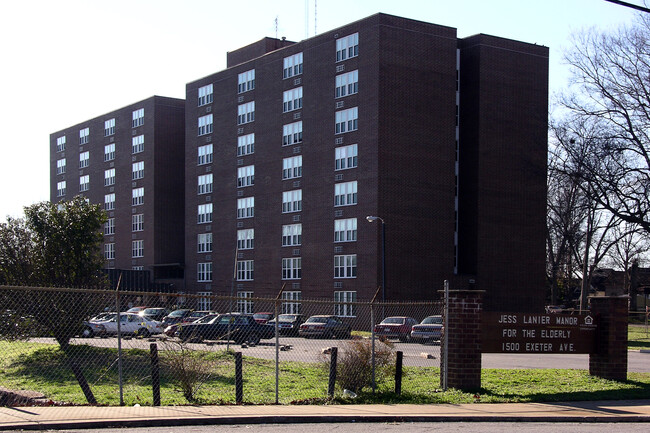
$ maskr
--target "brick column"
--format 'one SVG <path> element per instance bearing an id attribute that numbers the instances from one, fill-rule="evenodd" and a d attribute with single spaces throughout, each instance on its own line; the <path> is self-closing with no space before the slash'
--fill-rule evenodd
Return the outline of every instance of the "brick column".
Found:
<path id="1" fill-rule="evenodd" d="M 598 321 L 596 334 L 595 353 L 590 354 L 589 361 L 589 371 L 591 375 L 597 376 L 607 379 L 621 381 L 627 380 L 628 346 L 628 296 L 623 297 L 590 297 L 591 312 Z"/>
<path id="2" fill-rule="evenodd" d="M 448 345 L 447 358 L 448 366 L 447 383 L 448 387 L 467 391 L 476 390 L 481 387 L 481 353 L 480 332 L 483 291 L 473 290 L 455 290 L 449 291 L 447 327 L 443 330 L 448 336 Z M 443 372 L 441 368 L 441 384 Z"/>

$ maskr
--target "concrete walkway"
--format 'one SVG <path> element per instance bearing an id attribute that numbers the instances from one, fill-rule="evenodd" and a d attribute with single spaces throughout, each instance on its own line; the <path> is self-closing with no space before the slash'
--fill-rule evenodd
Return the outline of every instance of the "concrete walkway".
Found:
<path id="1" fill-rule="evenodd" d="M 39 430 L 48 429 L 195 425 L 343 422 L 388 422 L 392 421 L 435 422 L 471 421 L 548 422 L 650 422 L 650 400 L 628 400 L 624 401 L 609 401 L 554 403 L 469 404 L 453 405 L 448 404 L 430 405 L 326 405 L 204 406 L 134 407 L 94 407 L 86 406 L 64 407 L 0 407 L 0 430 L 21 429 Z"/>

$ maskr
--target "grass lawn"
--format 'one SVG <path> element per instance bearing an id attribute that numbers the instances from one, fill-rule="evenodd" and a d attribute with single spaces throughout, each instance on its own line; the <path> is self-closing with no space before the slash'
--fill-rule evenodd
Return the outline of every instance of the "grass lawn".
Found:
<path id="1" fill-rule="evenodd" d="M 339 389 L 333 403 L 451 403 L 488 402 L 527 402 L 650 398 L 650 373 L 628 373 L 628 381 L 620 383 L 593 377 L 583 370 L 514 370 L 484 369 L 482 375 L 483 388 L 477 393 L 467 393 L 454 390 L 440 391 L 439 369 L 432 367 L 408 367 L 403 370 L 402 395 L 398 396 L 392 392 L 394 385 L 392 377 L 380 384 L 376 393 L 366 390 L 353 400 L 343 398 Z M 74 376 L 67 365 L 65 355 L 55 346 L 45 344 L 1 341 L 0 346 L 0 386 L 7 388 L 40 391 L 54 401 L 85 405 L 86 401 Z M 194 403 L 205 404 L 233 404 L 235 400 L 234 362 L 232 354 L 225 351 L 190 352 L 184 365 L 193 367 L 182 372 L 169 366 L 165 359 L 165 352 L 161 350 L 161 397 L 163 406 L 189 404 L 180 389 L 178 376 L 196 374 L 197 388 Z M 328 372 L 322 365 L 297 362 L 285 362 L 280 365 L 279 402 L 283 404 L 326 403 Z M 74 359 L 81 366 L 99 404 L 119 405 L 117 350 L 81 345 L 75 347 Z M 125 405 L 152 405 L 149 351 L 129 349 L 122 352 L 123 396 Z M 243 365 L 244 377 L 243 386 L 245 403 L 270 404 L 275 402 L 275 367 L 273 361 L 244 357 Z"/>
<path id="2" fill-rule="evenodd" d="M 650 349 L 650 325 L 647 329 L 645 325 L 628 325 L 628 346 L 629 350 Z"/>

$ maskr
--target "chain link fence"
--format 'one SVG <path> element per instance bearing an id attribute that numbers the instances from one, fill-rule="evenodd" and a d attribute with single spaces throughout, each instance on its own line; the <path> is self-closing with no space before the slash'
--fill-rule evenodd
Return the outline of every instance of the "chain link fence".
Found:
<path id="1" fill-rule="evenodd" d="M 414 396 L 436 392 L 440 387 L 440 349 L 442 304 L 431 302 L 386 303 L 343 299 L 334 301 L 298 299 L 280 295 L 279 299 L 139 292 L 120 292 L 95 290 L 13 287 L 0 286 L 0 395 L 8 396 L 29 392 L 50 404 L 157 405 L 254 403 L 302 404 L 324 402 L 333 397 L 356 398 L 368 393 L 383 393 L 396 397 L 401 394 Z"/>

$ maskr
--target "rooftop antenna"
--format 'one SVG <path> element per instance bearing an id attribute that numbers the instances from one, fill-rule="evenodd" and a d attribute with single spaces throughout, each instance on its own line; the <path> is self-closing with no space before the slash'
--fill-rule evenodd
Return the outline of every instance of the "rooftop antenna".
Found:
<path id="1" fill-rule="evenodd" d="M 317 35 L 317 0 L 314 0 L 314 35 Z"/>
<path id="2" fill-rule="evenodd" d="M 275 37 L 277 40 L 278 36 L 278 16 L 276 16 L 274 21 L 275 25 Z"/>

